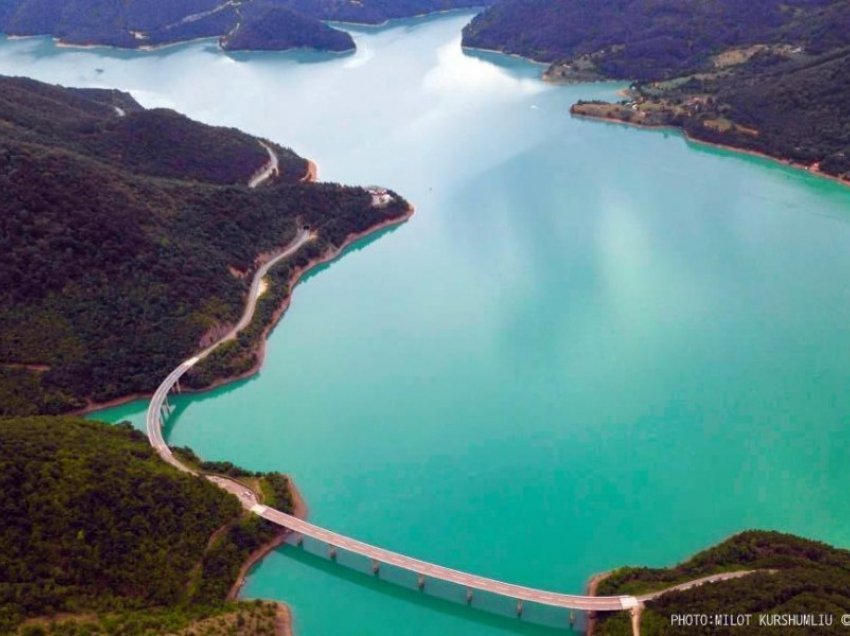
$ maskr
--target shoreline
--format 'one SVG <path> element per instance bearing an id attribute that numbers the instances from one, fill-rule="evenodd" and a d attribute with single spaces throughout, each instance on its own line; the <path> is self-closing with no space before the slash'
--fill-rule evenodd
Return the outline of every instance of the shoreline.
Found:
<path id="1" fill-rule="evenodd" d="M 831 181 L 846 187 L 850 187 L 850 177 L 846 178 L 826 173 L 820 170 L 816 164 L 809 165 L 797 162 L 790 159 L 775 156 L 756 150 L 700 139 L 689 134 L 684 128 L 673 125 L 662 125 L 644 124 L 623 120 L 616 117 L 578 113 L 571 111 L 570 115 L 575 118 L 605 122 L 631 127 L 641 130 L 669 131 L 678 133 L 688 143 L 698 144 L 771 161 L 796 171 L 804 172 L 813 176 Z"/>
<path id="2" fill-rule="evenodd" d="M 229 384 L 245 380 L 257 374 L 261 369 L 265 359 L 266 346 L 269 335 L 277 325 L 290 306 L 293 292 L 304 276 L 314 268 L 333 260 L 358 241 L 390 227 L 403 224 L 415 214 L 415 206 L 411 206 L 403 216 L 390 219 L 376 225 L 367 230 L 349 235 L 338 248 L 330 249 L 320 256 L 310 260 L 305 266 L 294 269 L 289 282 L 289 295 L 275 311 L 270 322 L 265 328 L 257 346 L 253 352 L 258 360 L 251 368 L 240 374 L 217 379 L 208 386 L 201 389 L 183 388 L 182 394 L 198 394 L 213 390 Z M 90 403 L 81 409 L 68 412 L 67 415 L 87 415 L 133 402 L 148 399 L 153 395 L 153 391 L 145 393 L 136 393 L 118 397 L 102 403 Z"/>
<path id="3" fill-rule="evenodd" d="M 409 16 L 392 18 L 388 18 L 379 23 L 369 22 L 358 22 L 346 20 L 336 20 L 330 19 L 321 21 L 332 27 L 338 25 L 343 28 L 346 26 L 362 28 L 378 29 L 389 26 L 393 26 L 393 23 L 409 20 L 418 20 L 435 16 L 442 16 L 456 13 L 458 14 L 471 12 L 477 8 L 472 6 L 469 7 L 459 7 L 451 9 L 445 9 L 421 13 Z M 474 15 L 480 14 L 487 7 L 476 7 L 480 10 Z"/>
<path id="4" fill-rule="evenodd" d="M 610 577 L 612 573 L 611 571 L 594 574 L 588 581 L 586 590 L 588 596 L 597 596 L 598 588 L 603 581 Z M 596 613 L 592 611 L 587 612 L 587 626 L 585 636 L 593 636 L 598 619 Z"/>
<path id="5" fill-rule="evenodd" d="M 550 67 L 553 63 L 544 62 L 516 53 L 509 53 L 500 50 L 469 46 L 462 44 L 461 48 L 463 52 L 478 52 L 496 54 L 521 60 L 525 62 L 540 66 Z M 544 81 L 550 82 L 552 81 L 545 78 L 540 78 Z"/>
<path id="6" fill-rule="evenodd" d="M 215 44 L 219 51 L 226 54 L 235 53 L 281 53 L 302 50 L 320 52 L 318 53 L 350 54 L 356 51 L 356 47 L 340 51 L 333 51 L 308 47 L 294 46 L 283 49 L 228 49 L 221 45 L 221 36 L 206 36 L 157 44 L 133 46 L 118 46 L 113 44 L 97 43 L 80 43 L 70 42 L 49 33 L 29 35 L 17 35 L 5 33 L 0 34 L 10 41 L 33 39 L 49 39 L 56 48 L 63 49 L 93 50 L 102 49 L 124 52 L 156 53 L 171 48 L 180 46 L 207 42 Z"/>
<path id="7" fill-rule="evenodd" d="M 183 389 L 182 393 L 191 394 L 198 394 L 213 390 L 229 384 L 245 380 L 259 373 L 264 363 L 265 359 L 267 341 L 271 333 L 277 326 L 291 305 L 292 296 L 296 287 L 311 270 L 335 259 L 348 248 L 360 240 L 387 228 L 402 224 L 411 218 L 415 212 L 415 207 L 411 206 L 407 213 L 400 217 L 387 220 L 365 231 L 349 235 L 338 248 L 330 249 L 323 254 L 311 260 L 304 266 L 293 270 L 289 283 L 289 294 L 280 306 L 275 310 L 269 323 L 264 329 L 257 346 L 253 352 L 256 357 L 256 362 L 251 368 L 238 375 L 217 379 L 208 386 L 201 389 Z"/>

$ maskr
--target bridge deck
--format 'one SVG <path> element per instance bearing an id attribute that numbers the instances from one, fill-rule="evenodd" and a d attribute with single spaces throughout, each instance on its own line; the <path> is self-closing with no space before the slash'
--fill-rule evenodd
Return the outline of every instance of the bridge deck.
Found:
<path id="1" fill-rule="evenodd" d="M 579 610 L 616 611 L 633 608 L 637 603 L 636 598 L 629 596 L 600 597 L 562 594 L 508 583 L 456 570 L 410 557 L 365 543 L 325 529 L 270 507 L 255 505 L 250 509 L 256 514 L 271 522 L 297 533 L 320 541 L 330 546 L 366 557 L 382 564 L 388 564 L 434 579 L 450 582 L 470 589 L 484 591 L 515 599 L 549 606 Z"/>

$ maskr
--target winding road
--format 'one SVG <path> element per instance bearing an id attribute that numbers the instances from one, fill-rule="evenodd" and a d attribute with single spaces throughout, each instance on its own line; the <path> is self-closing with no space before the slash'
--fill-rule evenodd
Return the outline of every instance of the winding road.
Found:
<path id="1" fill-rule="evenodd" d="M 269 156 L 269 161 L 261 168 L 254 175 L 249 182 L 249 187 L 253 189 L 261 185 L 273 175 L 279 174 L 279 157 L 272 147 L 261 141 L 258 142 L 267 152 Z"/>

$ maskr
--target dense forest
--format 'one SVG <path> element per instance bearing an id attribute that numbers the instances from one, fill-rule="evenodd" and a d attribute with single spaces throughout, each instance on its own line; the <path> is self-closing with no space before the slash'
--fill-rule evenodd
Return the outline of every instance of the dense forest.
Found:
<path id="1" fill-rule="evenodd" d="M 464 29 L 464 46 L 498 50 L 518 54 L 544 62 L 591 63 L 601 77 L 635 80 L 659 80 L 694 72 L 710 65 L 712 56 L 726 49 L 754 44 L 793 43 L 813 53 L 820 53 L 850 41 L 850 5 L 844 0 L 610 0 L 501 0 L 477 17 Z"/>
<path id="2" fill-rule="evenodd" d="M 128 424 L 114 426 L 67 417 L 0 419 L 0 577 L 0 633 L 12 633 L 23 621 L 40 617 L 49 619 L 39 627 L 31 626 L 24 633 L 88 634 L 95 633 L 148 634 L 176 633 L 197 621 L 249 623 L 261 621 L 266 628 L 238 633 L 272 633 L 267 608 L 224 602 L 241 564 L 250 553 L 276 535 L 279 530 L 258 518 L 245 516 L 237 500 L 204 479 L 185 474 L 164 463 L 148 445 L 146 437 Z M 50 617 L 67 614 L 82 615 L 83 627 L 74 622 L 50 626 Z M 269 488 L 288 488 L 284 477 L 272 475 Z"/>
<path id="3" fill-rule="evenodd" d="M 393 19 L 452 9 L 488 5 L 494 0 L 314 0 L 131 0 L 121 2 L 106 0 L 1 0 L 0 5 L 0 32 L 16 35 L 52 35 L 70 44 L 97 44 L 128 48 L 149 47 L 201 38 L 220 38 L 223 46 L 230 50 L 283 50 L 302 47 L 334 51 L 354 50 L 354 42 L 349 34 L 326 25 L 321 20 L 336 20 L 374 24 Z"/>
<path id="4" fill-rule="evenodd" d="M 233 131 L 203 126 L 173 113 L 128 112 L 124 117 L 97 101 L 105 95 L 66 90 L 29 81 L 0 79 L 0 124 L 10 132 L 0 140 L 0 306 L 0 415 L 59 413 L 125 395 L 152 390 L 170 370 L 240 315 L 258 254 L 281 248 L 293 238 L 299 224 L 311 227 L 320 236 L 311 249 L 341 244 L 347 236 L 404 214 L 408 205 L 402 200 L 386 208 L 372 208 L 370 194 L 364 189 L 299 182 L 305 162 L 287 150 L 282 156 L 287 167 L 281 176 L 256 190 L 227 182 L 243 178 L 262 164 L 264 152 L 258 141 Z M 129 152 L 124 162 L 114 160 L 109 152 L 116 137 L 113 122 L 136 118 L 134 133 L 140 148 Z M 173 141 L 162 165 L 156 162 L 162 135 Z M 150 177 L 162 173 L 175 177 L 182 169 L 186 179 Z M 41 123 L 54 120 L 56 130 Z"/>
<path id="5" fill-rule="evenodd" d="M 736 570 L 760 570 L 748 576 L 669 593 L 647 603 L 641 619 L 642 636 L 711 634 L 717 636 L 785 633 L 781 627 L 759 626 L 755 615 L 751 627 L 671 626 L 670 615 L 677 614 L 733 615 L 738 614 L 828 614 L 836 618 L 833 626 L 788 629 L 788 633 L 811 634 L 844 634 L 848 628 L 841 625 L 840 616 L 850 613 L 850 551 L 837 549 L 822 543 L 775 532 L 749 531 L 737 535 L 674 567 L 661 569 L 647 568 L 624 568 L 616 571 L 599 585 L 598 595 L 640 594 L 720 572 Z M 601 615 L 595 632 L 597 636 L 626 636 L 632 634 L 628 614 Z"/>

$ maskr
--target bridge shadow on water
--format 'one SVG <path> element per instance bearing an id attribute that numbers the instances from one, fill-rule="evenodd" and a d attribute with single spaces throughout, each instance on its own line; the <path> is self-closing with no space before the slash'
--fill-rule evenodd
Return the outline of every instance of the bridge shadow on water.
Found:
<path id="1" fill-rule="evenodd" d="M 583 634 L 586 621 L 583 613 L 528 603 L 523 604 L 521 616 L 517 616 L 516 601 L 494 594 L 476 590 L 469 604 L 465 587 L 428 578 L 423 589 L 419 589 L 418 578 L 414 573 L 381 563 L 379 573 L 373 573 L 372 564 L 367 558 L 338 549 L 334 560 L 330 559 L 326 544 L 306 537 L 299 547 L 291 537 L 289 542 L 277 550 L 301 564 L 342 580 L 349 584 L 389 597 L 395 602 L 406 603 L 444 614 L 473 625 L 487 626 L 527 636 L 550 636 L 567 633 Z"/>

